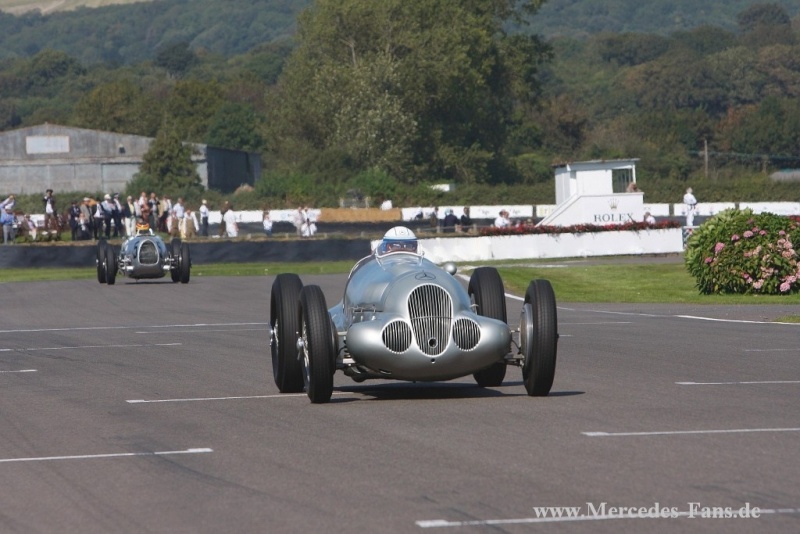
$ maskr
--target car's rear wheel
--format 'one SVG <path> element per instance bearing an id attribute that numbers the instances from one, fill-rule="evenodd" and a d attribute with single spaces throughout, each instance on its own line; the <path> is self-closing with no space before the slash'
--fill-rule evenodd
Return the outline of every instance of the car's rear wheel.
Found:
<path id="1" fill-rule="evenodd" d="M 97 276 L 98 282 L 102 284 L 106 283 L 106 269 L 105 265 L 106 247 L 106 240 L 102 239 L 98 241 L 96 248 L 96 262 Z"/>
<path id="2" fill-rule="evenodd" d="M 105 255 L 105 273 L 106 283 L 109 285 L 114 285 L 115 283 L 118 266 L 117 257 L 114 248 L 110 245 L 106 244 Z"/>
<path id="3" fill-rule="evenodd" d="M 180 263 L 179 261 L 180 269 L 180 282 L 184 284 L 188 283 L 190 279 L 191 259 L 190 254 L 189 247 L 187 243 L 181 243 Z"/>
<path id="4" fill-rule="evenodd" d="M 557 329 L 557 313 L 555 296 L 550 281 L 539 279 L 531 281 L 526 292 L 520 323 L 520 348 L 524 358 L 522 369 L 523 380 L 528 396 L 544 396 L 548 395 L 553 384 L 556 362 L 558 334 Z"/>
<path id="5" fill-rule="evenodd" d="M 285 273 L 277 276 L 272 285 L 270 304 L 270 317 L 271 339 L 270 347 L 274 380 L 276 385 L 281 393 L 293 393 L 302 392 L 304 384 L 302 365 L 298 357 L 297 341 L 299 336 L 299 295 L 303 287 L 301 280 L 296 274 Z"/>
<path id="6" fill-rule="evenodd" d="M 335 356 L 331 333 L 331 322 L 323 292 L 318 285 L 304 286 L 300 294 L 300 313 L 304 383 L 307 394 L 312 403 L 325 403 L 329 401 L 332 395 L 333 387 L 333 376 L 335 369 Z"/>
<path id="7" fill-rule="evenodd" d="M 468 292 L 472 301 L 476 306 L 476 311 L 479 315 L 507 322 L 504 285 L 496 269 L 491 267 L 481 267 L 474 270 L 469 283 Z M 507 366 L 504 360 L 493 364 L 489 367 L 472 374 L 479 387 L 497 387 L 501 385 L 506 373 Z"/>
<path id="8" fill-rule="evenodd" d="M 170 274 L 172 282 L 175 283 L 179 282 L 181 277 L 180 264 L 181 240 L 176 238 L 171 241 L 170 248 L 172 259 L 172 264 L 170 270 Z"/>

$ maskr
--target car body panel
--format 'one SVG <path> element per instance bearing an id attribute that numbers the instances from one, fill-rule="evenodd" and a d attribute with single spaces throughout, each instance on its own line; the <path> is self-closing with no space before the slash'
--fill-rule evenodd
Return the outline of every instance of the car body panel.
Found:
<path id="1" fill-rule="evenodd" d="M 356 366 L 372 377 L 419 381 L 447 380 L 471 374 L 500 361 L 510 352 L 511 330 L 505 322 L 481 316 L 476 313 L 466 290 L 453 275 L 420 255 L 404 252 L 397 252 L 379 256 L 373 255 L 360 261 L 351 272 L 341 301 L 328 310 L 340 341 L 338 345 Z"/>
<path id="2" fill-rule="evenodd" d="M 127 277 L 135 279 L 148 279 L 165 277 L 173 267 L 174 262 L 171 252 L 160 236 L 156 235 L 135 235 L 127 238 L 123 243 L 120 250 L 118 264 L 119 272 Z"/>

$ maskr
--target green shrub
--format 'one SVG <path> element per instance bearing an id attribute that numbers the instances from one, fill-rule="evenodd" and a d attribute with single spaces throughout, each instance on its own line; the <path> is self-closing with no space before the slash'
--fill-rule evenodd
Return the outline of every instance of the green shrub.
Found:
<path id="1" fill-rule="evenodd" d="M 701 293 L 710 294 L 738 293 L 787 294 L 800 290 L 800 270 L 798 254 L 793 243 L 800 243 L 800 225 L 797 218 L 785 217 L 767 213 L 755 215 L 750 209 L 741 211 L 732 209 L 723 212 L 708 220 L 692 234 L 688 241 L 685 257 L 686 266 Z"/>

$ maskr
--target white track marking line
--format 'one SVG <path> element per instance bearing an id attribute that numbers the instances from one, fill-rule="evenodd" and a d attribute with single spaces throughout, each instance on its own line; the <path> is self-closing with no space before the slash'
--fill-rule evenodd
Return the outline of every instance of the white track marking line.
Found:
<path id="1" fill-rule="evenodd" d="M 96 345 L 74 346 L 52 347 L 29 348 L 7 349 L 0 349 L 0 352 L 23 352 L 44 351 L 67 350 L 81 349 L 100 348 L 123 348 L 146 347 L 171 346 L 178 346 L 183 344 L 181 343 L 163 343 L 161 344 L 131 344 L 109 345 Z"/>
<path id="2" fill-rule="evenodd" d="M 266 330 L 262 328 L 251 328 L 249 329 L 203 329 L 201 333 L 212 332 L 232 332 L 257 331 L 266 332 Z M 170 330 L 169 333 L 197 333 L 197 330 Z M 135 334 L 150 334 L 161 333 L 163 332 L 145 331 L 136 331 Z"/>
<path id="3" fill-rule="evenodd" d="M 774 349 L 743 349 L 743 352 L 795 352 L 799 350 L 797 348 L 791 349 L 784 349 L 776 348 Z"/>
<path id="4" fill-rule="evenodd" d="M 12 458 L 0 459 L 0 463 L 20 462 L 43 461 L 63 460 L 84 459 L 116 458 L 123 457 L 150 456 L 158 456 L 184 454 L 196 454 L 213 452 L 212 448 L 191 448 L 185 450 L 148 452 L 132 453 L 117 453 L 103 454 L 85 455 L 63 456 L 40 457 L 18 458 Z"/>
<path id="5" fill-rule="evenodd" d="M 209 401 L 234 400 L 249 399 L 263 399 L 278 398 L 301 397 L 307 397 L 307 393 L 297 393 L 293 394 L 283 394 L 265 395 L 243 396 L 214 397 L 194 398 L 159 399 L 148 400 L 140 399 L 126 400 L 127 403 L 135 404 L 150 403 L 188 402 Z M 353 394 L 353 392 L 333 392 L 333 395 L 344 395 Z"/>
<path id="6" fill-rule="evenodd" d="M 757 428 L 755 429 L 736 429 L 714 430 L 696 430 L 674 431 L 629 432 L 582 432 L 583 435 L 590 437 L 620 437 L 643 436 L 676 435 L 705 434 L 751 433 L 774 432 L 800 432 L 800 428 Z"/>
<path id="7" fill-rule="evenodd" d="M 675 382 L 675 384 L 680 385 L 694 386 L 697 385 L 743 385 L 766 384 L 800 384 L 800 380 L 776 380 L 772 381 L 742 381 L 720 382 Z"/>
<path id="8" fill-rule="evenodd" d="M 604 322 L 600 321 L 601 322 L 582 322 L 578 323 L 570 322 L 563 322 L 559 324 L 559 326 L 570 325 L 568 326 L 585 325 L 603 325 L 626 324 L 633 324 L 629 321 L 608 321 Z"/>
<path id="9" fill-rule="evenodd" d="M 179 328 L 202 328 L 212 326 L 262 326 L 270 324 L 259 322 L 257 323 L 208 323 L 186 324 L 160 325 L 119 326 L 95 327 L 78 327 L 56 328 L 28 329 L 0 330 L 0 333 L 30 333 L 45 332 L 68 331 L 116 330 L 129 329 L 156 329 Z"/>
<path id="10" fill-rule="evenodd" d="M 0 371 L 0 373 L 24 373 L 37 372 L 37 370 L 35 369 L 26 369 L 22 370 L 10 370 Z"/>
<path id="11" fill-rule="evenodd" d="M 764 324 L 789 325 L 800 326 L 800 323 L 777 322 L 769 321 L 742 320 L 728 319 L 722 319 L 688 315 L 674 315 L 674 317 L 697 320 L 700 320 L 716 322 L 741 323 L 750 324 Z"/>
<path id="12" fill-rule="evenodd" d="M 605 514 L 606 515 L 590 515 L 554 517 L 532 517 L 508 519 L 475 520 L 467 521 L 450 521 L 442 519 L 432 520 L 420 520 L 414 522 L 419 528 L 444 528 L 523 524 L 546 523 L 575 522 L 588 521 L 611 520 L 648 519 L 647 517 Z M 760 507 L 759 512 L 763 514 L 775 515 L 780 514 L 800 514 L 800 508 L 764 509 Z M 675 513 L 677 519 L 691 516 L 700 517 L 698 512 L 680 511 Z"/>

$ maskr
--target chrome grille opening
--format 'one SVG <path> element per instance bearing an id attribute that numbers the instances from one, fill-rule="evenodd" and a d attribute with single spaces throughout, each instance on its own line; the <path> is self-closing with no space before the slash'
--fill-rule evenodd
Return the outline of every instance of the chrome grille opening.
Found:
<path id="1" fill-rule="evenodd" d="M 456 320 L 453 326 L 453 340 L 460 349 L 465 350 L 471 350 L 476 347 L 480 340 L 480 329 L 477 323 L 470 319 L 464 318 Z"/>
<path id="2" fill-rule="evenodd" d="M 155 245 L 152 241 L 146 240 L 141 243 L 139 250 L 139 263 L 143 265 L 154 265 L 158 263 L 159 256 L 158 251 Z"/>
<path id="3" fill-rule="evenodd" d="M 392 321 L 385 326 L 382 335 L 382 339 L 385 346 L 390 350 L 397 353 L 405 352 L 411 346 L 412 336 L 411 330 L 408 324 L 402 321 Z"/>
<path id="4" fill-rule="evenodd" d="M 450 335 L 452 316 L 452 302 L 448 293 L 438 285 L 425 284 L 419 286 L 412 291 L 408 299 L 408 308 L 412 327 L 417 344 L 422 352 L 430 356 L 441 354 L 446 348 Z"/>

